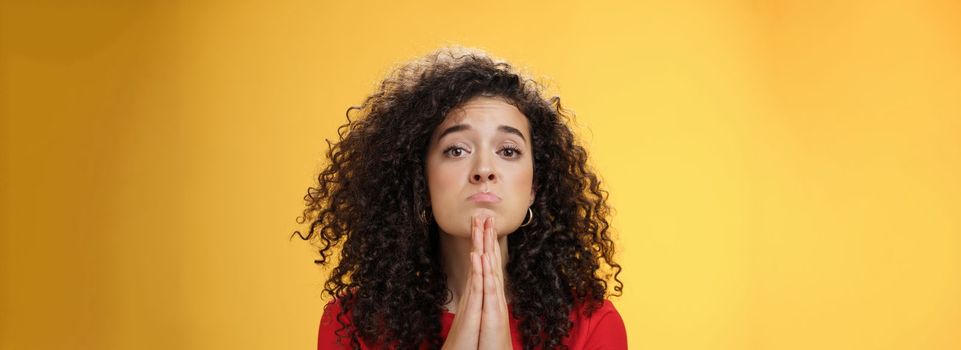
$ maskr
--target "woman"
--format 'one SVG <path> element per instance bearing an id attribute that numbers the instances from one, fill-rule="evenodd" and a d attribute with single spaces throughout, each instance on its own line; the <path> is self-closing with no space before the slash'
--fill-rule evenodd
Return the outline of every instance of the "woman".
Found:
<path id="1" fill-rule="evenodd" d="M 340 142 L 329 143 L 329 163 L 306 195 L 307 207 L 298 222 L 310 224 L 305 240 L 312 240 L 320 250 L 319 265 L 335 264 L 324 290 L 332 297 L 321 320 L 317 348 L 416 348 L 443 349 L 567 348 L 616 349 L 627 348 L 623 321 L 606 297 L 609 279 L 617 282 L 612 290 L 621 295 L 620 266 L 613 260 L 614 248 L 608 229 L 606 195 L 594 173 L 587 166 L 587 151 L 576 143 L 558 98 L 546 101 L 536 83 L 516 73 L 508 63 L 496 61 L 477 49 L 445 48 L 396 69 L 361 106 L 348 109 L 348 123 L 339 128 Z M 332 253 L 340 245 L 336 261 Z"/>

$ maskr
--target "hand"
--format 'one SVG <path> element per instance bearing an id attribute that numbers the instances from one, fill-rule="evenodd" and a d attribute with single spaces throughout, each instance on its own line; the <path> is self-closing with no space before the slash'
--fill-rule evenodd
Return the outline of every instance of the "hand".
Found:
<path id="1" fill-rule="evenodd" d="M 481 313 L 483 309 L 483 274 L 482 259 L 475 246 L 470 253 L 471 271 L 468 277 L 464 291 L 460 298 L 452 325 L 442 349 L 447 350 L 473 350 L 478 349 L 481 319 Z M 476 226 L 477 218 L 472 218 L 472 240 L 476 234 Z"/>
<path id="2" fill-rule="evenodd" d="M 483 280 L 484 284 L 483 293 L 483 307 L 480 330 L 479 349 L 512 349 L 509 319 L 505 293 L 501 253 L 499 247 L 494 226 L 494 220 L 491 216 L 485 221 L 482 240 L 484 263 Z M 477 248 L 477 237 L 473 245 Z"/>
<path id="3" fill-rule="evenodd" d="M 471 269 L 464 291 L 459 301 L 456 315 L 443 348 L 448 349 L 511 349 L 512 347 L 503 278 L 502 260 L 492 217 L 482 221 L 475 216 L 472 220 L 472 249 L 470 253 Z"/>

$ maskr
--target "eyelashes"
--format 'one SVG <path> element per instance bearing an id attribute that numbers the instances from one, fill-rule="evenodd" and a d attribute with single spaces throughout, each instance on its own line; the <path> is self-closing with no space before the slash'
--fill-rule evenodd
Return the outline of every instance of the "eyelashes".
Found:
<path id="1" fill-rule="evenodd" d="M 508 157 L 511 158 L 519 158 L 522 153 L 520 149 L 513 145 L 508 144 L 510 145 L 505 145 L 505 146 L 498 150 L 498 152 L 508 153 L 512 154 Z"/>
<path id="2" fill-rule="evenodd" d="M 444 155 L 450 158 L 459 158 L 465 151 L 466 153 L 466 149 L 458 145 L 451 145 L 446 148 L 443 152 Z M 456 152 L 458 154 L 453 154 Z"/>
<path id="3" fill-rule="evenodd" d="M 518 147 L 514 145 L 509 144 L 503 146 L 499 149 L 498 149 L 497 153 L 502 155 L 509 159 L 515 159 L 520 157 L 523 153 Z M 451 158 L 458 158 L 462 157 L 466 153 L 470 153 L 466 148 L 460 145 L 457 144 L 446 147 L 442 152 L 446 157 Z"/>

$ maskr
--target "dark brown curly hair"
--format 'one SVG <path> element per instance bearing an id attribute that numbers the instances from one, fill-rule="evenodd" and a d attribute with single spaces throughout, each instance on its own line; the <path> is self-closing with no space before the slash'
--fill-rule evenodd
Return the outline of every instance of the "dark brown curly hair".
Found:
<path id="1" fill-rule="evenodd" d="M 293 232 L 317 246 L 321 257 L 314 262 L 324 267 L 337 262 L 325 284 L 325 293 L 341 303 L 339 336 L 348 337 L 356 350 L 362 341 L 404 349 L 427 347 L 436 349 L 442 347 L 440 316 L 451 297 L 441 263 L 438 225 L 421 215 L 427 211 L 429 199 L 425 173 L 425 159 L 431 134 L 452 109 L 477 96 L 497 96 L 517 107 L 530 121 L 535 189 L 538 194 L 532 207 L 536 214 L 531 223 L 508 235 L 507 293 L 512 296 L 513 317 L 518 319 L 525 349 L 565 347 L 561 343 L 572 326 L 568 316 L 575 307 L 584 306 L 589 313 L 595 311 L 607 296 L 609 279 L 615 281 L 614 295 L 621 295 L 623 284 L 618 278 L 621 268 L 613 259 L 615 250 L 609 229 L 607 194 L 588 165 L 588 155 L 567 125 L 573 115 L 562 108 L 558 97 L 544 99 L 539 83 L 518 73 L 510 64 L 492 59 L 482 51 L 457 47 L 442 49 L 395 69 L 361 105 L 347 109 L 347 123 L 338 128 L 339 142 L 328 141 L 328 163 L 304 198 L 307 206 L 296 222 L 310 224 L 307 233 Z M 339 259 L 333 255 L 339 245 Z"/>

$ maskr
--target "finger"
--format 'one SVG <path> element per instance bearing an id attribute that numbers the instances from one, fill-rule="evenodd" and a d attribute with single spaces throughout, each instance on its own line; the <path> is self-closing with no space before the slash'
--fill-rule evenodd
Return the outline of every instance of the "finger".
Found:
<path id="1" fill-rule="evenodd" d="M 483 296 L 482 276 L 480 272 L 481 265 L 480 256 L 476 253 L 471 252 L 471 258 L 472 272 L 469 278 L 469 287 L 461 297 L 464 305 L 464 309 L 460 310 L 455 319 L 460 318 L 464 329 L 472 330 L 467 333 L 476 333 L 480 330 Z"/>
<path id="2" fill-rule="evenodd" d="M 459 315 L 463 313 L 467 306 L 468 297 L 472 284 L 472 279 L 473 273 L 468 273 L 463 290 L 462 295 L 460 295 L 456 308 L 456 315 Z"/>
<path id="3" fill-rule="evenodd" d="M 462 295 L 459 303 L 458 312 L 456 313 L 447 338 L 444 345 L 444 349 L 476 349 L 479 344 L 479 338 L 482 319 L 482 290 L 478 290 L 482 282 L 482 277 L 479 273 L 481 267 L 478 253 L 470 252 L 471 271 L 468 275 L 467 287 Z"/>
<path id="4" fill-rule="evenodd" d="M 496 253 L 495 256 L 499 259 L 501 258 L 500 251 L 500 245 L 496 244 L 498 240 L 498 232 L 496 229 L 495 223 L 493 217 L 491 220 L 491 234 L 495 244 L 493 248 L 494 252 Z"/>
<path id="5" fill-rule="evenodd" d="M 476 250 L 476 246 L 477 224 L 477 218 L 473 216 L 471 218 L 471 251 L 472 253 L 478 251 Z"/>
<path id="6" fill-rule="evenodd" d="M 495 282 L 495 278 L 493 275 L 493 268 L 491 262 L 490 254 L 486 252 L 483 256 L 484 268 L 484 276 L 483 274 L 484 282 L 484 310 L 494 310 L 490 308 L 497 305 L 496 301 L 497 293 Z"/>
<path id="7" fill-rule="evenodd" d="M 497 280 L 493 275 L 494 268 L 492 260 L 492 253 L 488 252 L 483 255 L 484 267 L 485 272 L 484 276 L 485 282 L 483 314 L 481 321 L 479 341 L 479 349 L 500 349 L 511 348 L 510 344 L 511 340 L 508 312 L 503 299 L 499 297 L 497 290 Z"/>
<path id="8" fill-rule="evenodd" d="M 497 232 L 494 219 L 493 217 L 490 219 L 489 232 L 491 244 L 491 249 L 493 258 L 492 262 L 492 266 L 494 270 L 494 275 L 499 279 L 503 279 L 503 263 L 502 265 L 503 257 L 501 254 L 500 245 L 497 236 Z"/>
<path id="9" fill-rule="evenodd" d="M 492 253 L 493 251 L 494 241 L 491 235 L 492 229 L 491 229 L 493 217 L 488 217 L 484 223 L 484 229 L 485 249 L 485 253 Z"/>
<path id="10" fill-rule="evenodd" d="M 485 254 L 484 261 L 485 274 L 484 290 L 483 315 L 481 321 L 482 336 L 483 338 L 484 329 L 499 328 L 498 325 L 505 324 L 506 314 L 507 310 L 505 301 L 500 293 L 497 280 L 493 275 L 493 271 L 492 260 L 489 254 Z"/>
<path id="11" fill-rule="evenodd" d="M 489 278 L 490 282 L 489 286 L 495 298 L 490 304 L 494 305 L 498 305 L 505 302 L 503 284 L 503 280 L 499 278 L 497 273 L 498 269 L 492 254 L 488 253 L 487 256 L 487 264 L 485 272 L 485 284 Z M 485 299 L 488 295 L 487 290 L 485 290 Z M 488 302 L 486 298 L 484 302 Z"/>
<path id="12" fill-rule="evenodd" d="M 483 223 L 479 217 L 473 217 L 472 220 L 473 224 L 472 229 L 472 251 L 482 254 L 484 252 L 483 233 Z"/>
<path id="13" fill-rule="evenodd" d="M 484 277 L 488 277 L 491 281 L 490 286 L 491 291 L 485 291 L 485 311 L 488 317 L 500 319 L 502 322 L 508 318 L 508 308 L 507 308 L 505 292 L 502 279 L 496 277 L 495 272 L 497 270 L 492 259 L 489 256 L 488 263 L 488 267 L 490 274 Z M 505 321 L 503 324 L 507 324 Z"/>
<path id="14" fill-rule="evenodd" d="M 483 281 L 484 283 L 481 255 L 477 253 L 471 253 L 472 272 L 471 275 L 471 285 L 468 292 L 468 309 L 466 310 L 469 314 L 476 315 L 479 323 L 479 317 L 483 304 Z"/>
<path id="15" fill-rule="evenodd" d="M 475 284 L 479 279 L 474 277 L 476 274 L 476 267 L 474 263 L 475 255 L 479 253 L 472 248 L 469 258 L 471 263 L 470 268 L 465 285 L 463 295 L 461 295 L 457 307 L 457 312 L 459 315 L 463 314 L 470 307 L 469 303 L 471 299 L 470 296 Z M 472 241 L 476 238 L 477 234 L 476 225 L 477 222 L 476 217 L 471 217 L 471 233 Z M 474 295 L 478 295 L 478 293 L 473 293 Z"/>

